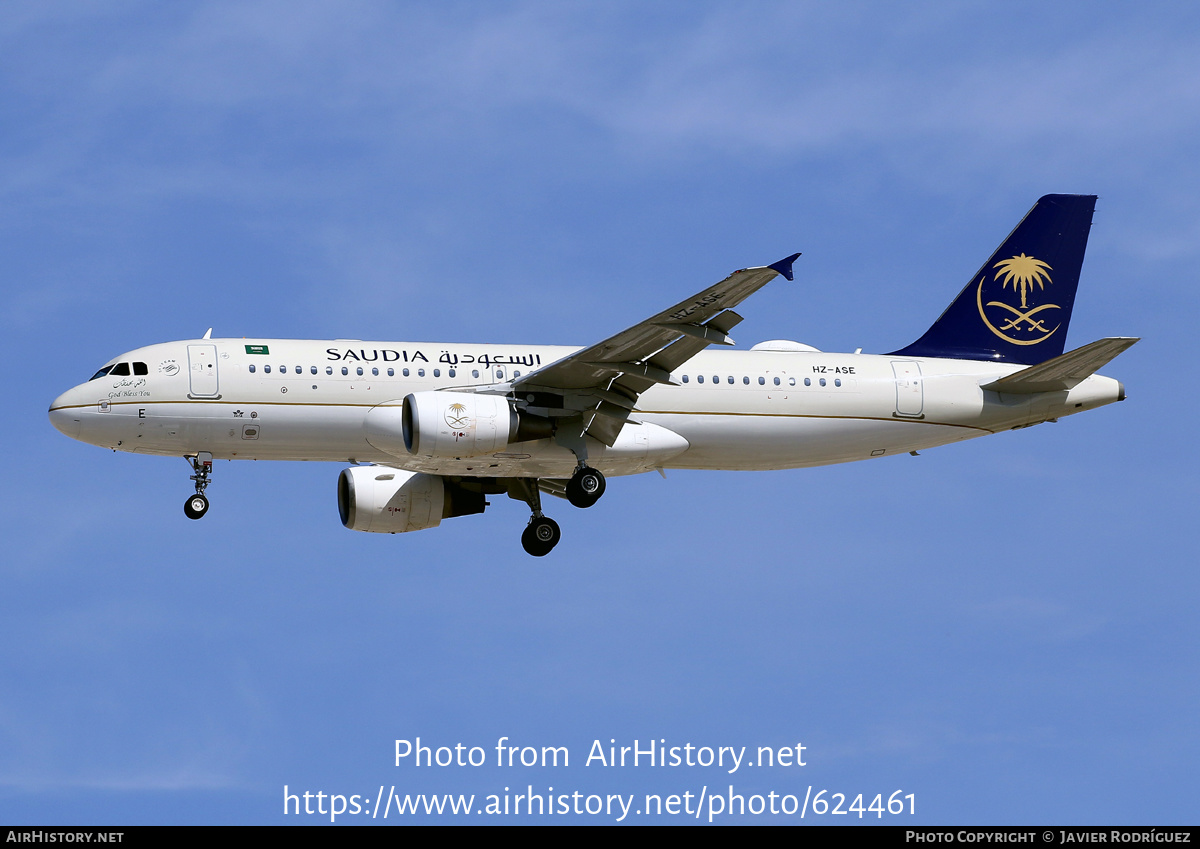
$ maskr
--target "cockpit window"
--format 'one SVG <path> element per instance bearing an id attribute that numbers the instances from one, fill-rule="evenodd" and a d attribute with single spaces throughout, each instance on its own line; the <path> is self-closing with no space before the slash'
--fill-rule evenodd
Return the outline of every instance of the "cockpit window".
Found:
<path id="1" fill-rule="evenodd" d="M 130 368 L 129 363 L 119 363 L 113 367 L 109 374 L 112 376 L 130 376 Z"/>
<path id="2" fill-rule="evenodd" d="M 103 377 L 107 375 L 114 366 L 106 366 L 98 371 L 97 373 L 90 378 L 90 380 L 95 380 Z"/>
<path id="3" fill-rule="evenodd" d="M 148 368 L 146 363 L 142 362 L 133 362 L 133 373 L 135 376 L 142 375 L 148 375 Z"/>

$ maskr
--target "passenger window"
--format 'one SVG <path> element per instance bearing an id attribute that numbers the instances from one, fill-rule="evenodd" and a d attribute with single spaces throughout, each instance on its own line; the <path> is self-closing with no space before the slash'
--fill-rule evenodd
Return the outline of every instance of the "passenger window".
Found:
<path id="1" fill-rule="evenodd" d="M 759 376 L 758 381 L 759 385 L 765 385 L 765 377 Z"/>
<path id="2" fill-rule="evenodd" d="M 727 379 L 728 384 L 734 384 L 735 380 L 734 376 L 730 375 L 729 375 Z"/>
<path id="3" fill-rule="evenodd" d="M 809 378 L 805 378 L 804 381 L 804 385 L 807 386 L 811 386 L 811 379 Z"/>
<path id="4" fill-rule="evenodd" d="M 394 375 L 394 368 L 388 368 L 387 373 L 389 377 L 393 377 Z"/>
<path id="5" fill-rule="evenodd" d="M 299 375 L 303 373 L 302 366 L 297 365 L 296 367 L 295 365 L 295 373 Z"/>
<path id="6" fill-rule="evenodd" d="M 255 364 L 249 364 L 248 369 L 248 371 L 252 374 L 256 372 L 256 368 Z"/>
<path id="7" fill-rule="evenodd" d="M 519 370 L 518 371 L 514 371 L 514 378 L 519 377 L 520 377 L 521 373 Z"/>
<path id="8" fill-rule="evenodd" d="M 720 380 L 719 376 L 715 375 L 714 375 L 711 381 L 715 384 L 719 384 Z"/>
<path id="9" fill-rule="evenodd" d="M 454 378 L 456 375 L 456 370 L 454 369 L 449 369 L 448 372 L 449 377 Z"/>
<path id="10" fill-rule="evenodd" d="M 704 382 L 704 376 L 702 375 L 698 375 L 697 378 L 697 382 L 701 384 L 705 383 Z"/>
<path id="11" fill-rule="evenodd" d="M 331 375 L 333 374 L 333 370 L 331 366 L 327 366 L 326 369 L 326 373 L 327 375 Z"/>
<path id="12" fill-rule="evenodd" d="M 357 375 L 361 376 L 365 373 L 362 367 L 357 367 L 356 371 Z"/>
<path id="13" fill-rule="evenodd" d="M 743 378 L 743 382 L 746 386 L 750 384 L 750 380 L 748 376 L 744 376 Z"/>
<path id="14" fill-rule="evenodd" d="M 348 367 L 343 366 L 341 369 L 341 373 L 343 376 L 347 376 L 349 374 Z"/>
<path id="15" fill-rule="evenodd" d="M 312 366 L 311 368 L 310 366 L 310 372 L 313 376 L 318 374 L 318 369 L 316 366 Z"/>
<path id="16" fill-rule="evenodd" d="M 779 377 L 774 377 L 773 382 L 775 386 L 779 386 L 781 383 L 781 381 Z"/>
<path id="17" fill-rule="evenodd" d="M 840 379 L 835 379 L 835 383 L 834 381 L 836 387 L 840 387 L 842 385 Z"/>
<path id="18" fill-rule="evenodd" d="M 377 367 L 373 367 L 372 370 L 372 374 L 373 376 L 377 376 L 379 375 L 379 371 Z"/>
<path id="19" fill-rule="evenodd" d="M 796 380 L 794 377 L 790 377 L 789 380 L 789 385 L 791 386 L 795 386 L 796 384 Z M 807 385 L 807 380 L 806 383 Z"/>
<path id="20" fill-rule="evenodd" d="M 472 372 L 472 377 L 476 379 L 480 378 L 479 377 L 479 372 L 477 369 L 473 369 Z"/>
<path id="21" fill-rule="evenodd" d="M 109 376 L 130 376 L 130 368 L 128 363 L 120 363 L 112 368 Z"/>
<path id="22" fill-rule="evenodd" d="M 418 369 L 418 377 L 425 377 L 425 371 L 422 367 L 421 369 Z"/>
<path id="23" fill-rule="evenodd" d="M 826 380 L 825 378 L 821 378 L 820 377 L 819 382 L 822 387 L 826 386 Z"/>
<path id="24" fill-rule="evenodd" d="M 407 367 L 402 370 L 402 374 L 405 378 L 410 376 L 410 371 Z"/>
<path id="25" fill-rule="evenodd" d="M 440 369 L 435 368 L 433 371 L 433 375 L 435 378 L 440 377 Z"/>
<path id="26" fill-rule="evenodd" d="M 264 373 L 268 373 L 267 374 L 271 373 L 271 367 L 268 363 L 267 365 L 264 365 Z"/>
<path id="27" fill-rule="evenodd" d="M 148 375 L 148 368 L 146 363 L 142 362 L 133 362 L 133 372 L 135 376 L 142 375 Z"/>
<path id="28" fill-rule="evenodd" d="M 690 381 L 688 375 L 683 375 L 682 378 L 682 383 L 686 384 Z"/>

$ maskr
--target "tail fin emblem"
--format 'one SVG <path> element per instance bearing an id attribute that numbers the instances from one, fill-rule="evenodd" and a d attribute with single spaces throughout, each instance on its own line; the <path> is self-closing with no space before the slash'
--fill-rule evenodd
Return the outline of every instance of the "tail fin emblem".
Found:
<path id="1" fill-rule="evenodd" d="M 1046 328 L 1046 316 L 1036 317 L 1047 310 L 1062 309 L 1059 305 L 1049 303 L 1030 306 L 1029 297 L 1036 285 L 1038 290 L 1045 290 L 1045 284 L 1053 282 L 1048 272 L 1053 269 L 1048 264 L 1023 253 L 994 264 L 993 268 L 999 269 L 989 283 L 986 273 L 980 279 L 977 289 L 977 304 L 980 316 L 991 332 L 1011 343 L 1019 345 L 1035 345 L 1050 337 L 1060 327 Z M 986 307 L 1001 311 L 992 313 L 997 322 L 1002 322 L 998 328 L 989 317 L 983 300 L 985 284 L 989 289 L 989 296 L 1003 297 L 1010 282 L 1012 286 L 1010 296 L 1020 295 L 1020 307 L 1001 300 L 988 300 Z M 994 292 L 997 281 L 1000 289 Z"/>

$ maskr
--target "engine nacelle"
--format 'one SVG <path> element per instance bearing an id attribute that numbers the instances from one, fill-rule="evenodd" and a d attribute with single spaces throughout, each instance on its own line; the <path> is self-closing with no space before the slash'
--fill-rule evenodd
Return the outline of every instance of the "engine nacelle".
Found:
<path id="1" fill-rule="evenodd" d="M 340 473 L 338 485 L 338 507 L 343 526 L 353 530 L 387 533 L 401 533 L 439 526 L 442 519 L 482 513 L 487 505 L 483 487 L 466 482 L 449 481 L 439 476 L 401 470 L 383 466 L 358 466 L 345 469 Z"/>
<path id="2" fill-rule="evenodd" d="M 511 441 L 515 441 L 518 429 L 517 413 L 505 398 L 497 395 L 427 391 L 409 394 L 404 400 L 402 419 L 403 442 L 407 451 L 414 456 L 456 458 L 471 457 L 503 450 Z"/>
<path id="3" fill-rule="evenodd" d="M 443 517 L 445 502 L 445 487 L 442 477 L 377 466 L 358 466 L 345 469 L 340 474 L 338 484 L 338 504 L 341 521 L 346 528 L 367 532 L 401 533 L 439 526 Z"/>

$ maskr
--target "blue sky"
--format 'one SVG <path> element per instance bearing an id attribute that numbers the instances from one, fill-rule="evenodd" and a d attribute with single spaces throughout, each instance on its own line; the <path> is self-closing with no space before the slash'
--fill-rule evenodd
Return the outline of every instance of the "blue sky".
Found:
<path id="1" fill-rule="evenodd" d="M 0 20 L 0 220 L 8 410 L 0 423 L 9 452 L 2 491 L 6 612 L 0 630 L 0 820 L 11 823 L 282 823 L 283 788 L 374 796 L 381 784 L 405 793 L 501 793 L 504 787 L 591 793 L 775 792 L 916 793 L 918 814 L 892 823 L 1193 823 L 1198 736 L 1195 401 L 1184 366 L 1194 328 L 1200 208 L 1200 11 L 1178 3 L 630 4 L 128 3 L 8 3 Z M 904 457 L 807 471 L 673 474 L 611 480 L 606 498 L 585 512 L 555 501 L 565 541 L 544 561 L 519 550 L 525 507 L 500 497 L 486 513 L 401 537 L 354 534 L 339 525 L 333 464 L 219 463 L 203 523 L 183 518 L 188 470 L 181 460 L 120 455 L 67 440 L 47 423 L 48 402 L 123 350 L 198 335 L 590 344 L 741 268 L 802 251 L 794 284 L 774 283 L 744 305 L 739 343 L 789 337 L 829 350 L 891 351 L 918 337 L 1038 196 L 1053 191 L 1100 195 L 1068 347 L 1119 334 L 1144 338 L 1104 371 L 1125 381 L 1129 401 L 1055 423 Z M 806 746 L 807 767 L 740 771 L 584 767 L 592 740 L 704 746 Z M 440 744 L 569 746 L 570 768 L 395 768 L 394 739 Z"/>

